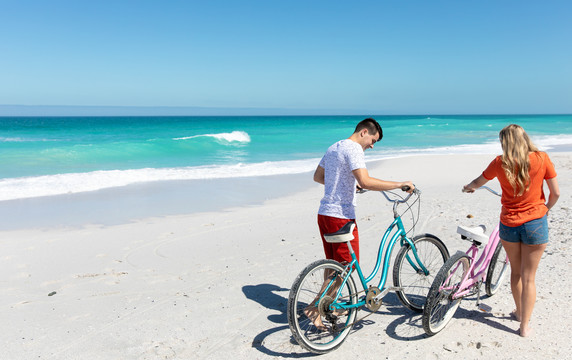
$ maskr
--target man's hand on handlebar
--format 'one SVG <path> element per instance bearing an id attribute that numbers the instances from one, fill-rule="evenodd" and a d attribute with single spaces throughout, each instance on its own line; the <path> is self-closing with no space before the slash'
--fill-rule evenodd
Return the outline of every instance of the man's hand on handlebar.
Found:
<path id="1" fill-rule="evenodd" d="M 418 191 L 413 183 L 409 181 L 408 181 L 400 183 L 399 187 L 401 190 L 410 194 L 415 193 Z M 358 185 L 356 185 L 356 193 L 364 193 L 368 191 L 368 190 L 363 188 Z M 390 185 L 391 187 L 387 190 L 379 190 L 382 191 L 388 191 L 394 189 L 395 189 L 395 183 L 394 183 Z"/>
<path id="2" fill-rule="evenodd" d="M 401 190 L 406 192 L 410 194 L 415 190 L 415 187 L 413 183 L 409 181 L 405 182 L 400 186 Z"/>

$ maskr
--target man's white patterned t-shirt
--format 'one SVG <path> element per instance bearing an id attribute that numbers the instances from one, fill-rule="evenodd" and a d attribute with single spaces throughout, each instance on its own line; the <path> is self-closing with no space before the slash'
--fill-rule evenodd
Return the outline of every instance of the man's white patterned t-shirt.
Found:
<path id="1" fill-rule="evenodd" d="M 349 139 L 345 139 L 337 142 L 329 147 L 319 164 L 325 171 L 325 194 L 320 204 L 319 214 L 338 218 L 351 219 L 355 219 L 355 195 L 357 183 L 352 171 L 361 168 L 366 168 L 363 148 L 357 143 Z"/>

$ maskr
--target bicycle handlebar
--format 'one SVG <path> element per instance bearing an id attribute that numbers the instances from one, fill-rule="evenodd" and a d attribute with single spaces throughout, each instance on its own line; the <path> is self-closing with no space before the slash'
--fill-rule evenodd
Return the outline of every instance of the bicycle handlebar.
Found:
<path id="1" fill-rule="evenodd" d="M 421 192 L 418 188 L 414 187 L 413 191 L 404 198 L 398 199 L 391 199 L 387 194 L 388 191 L 379 191 L 383 194 L 387 201 L 391 202 L 393 205 L 393 210 L 394 218 L 397 218 L 401 216 L 397 211 L 398 204 L 406 203 L 411 197 L 414 194 L 418 196 L 414 202 L 410 205 L 406 211 L 410 210 L 412 205 L 416 203 L 420 200 L 420 196 Z M 357 193 L 364 193 L 368 191 L 368 190 L 357 187 Z M 414 229 L 416 222 L 412 213 L 413 224 L 411 229 L 406 233 L 408 233 Z M 401 188 L 402 191 L 408 191 L 412 188 L 406 185 Z M 391 193 L 394 195 L 399 197 L 399 194 Z"/>
<path id="2" fill-rule="evenodd" d="M 395 204 L 404 203 L 408 201 L 413 194 L 417 194 L 416 195 L 420 194 L 420 190 L 416 188 L 404 198 L 400 200 L 401 199 L 393 199 L 389 198 L 385 191 L 381 191 L 381 192 L 388 201 L 391 202 Z M 406 185 L 401 188 L 402 191 L 407 191 L 411 188 L 410 187 Z"/>
<path id="3" fill-rule="evenodd" d="M 482 186 L 479 188 L 477 189 L 483 189 L 487 190 L 493 194 L 498 196 L 501 197 L 501 194 L 500 194 L 494 190 L 486 186 Z"/>
<path id="4" fill-rule="evenodd" d="M 480 190 L 484 189 L 487 190 L 493 194 L 498 196 L 501 197 L 501 194 L 500 194 L 494 190 L 486 186 L 482 186 L 478 188 L 475 190 Z M 468 192 L 469 191 L 465 191 L 465 189 L 461 190 L 464 192 Z"/>
<path id="5" fill-rule="evenodd" d="M 413 194 L 419 195 L 421 192 L 417 189 L 419 188 L 415 188 L 412 193 L 409 193 L 408 196 L 402 199 L 392 199 L 387 196 L 386 191 L 380 191 L 389 202 L 396 203 L 404 203 L 408 201 Z M 358 188 L 356 192 L 359 193 L 364 193 L 370 191 L 366 189 Z M 405 192 L 410 190 L 410 186 L 406 185 L 401 188 L 401 190 Z"/>

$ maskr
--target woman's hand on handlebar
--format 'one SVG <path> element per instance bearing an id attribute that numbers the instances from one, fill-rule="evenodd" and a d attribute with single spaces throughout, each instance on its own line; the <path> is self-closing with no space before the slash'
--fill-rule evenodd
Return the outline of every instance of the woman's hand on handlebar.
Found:
<path id="1" fill-rule="evenodd" d="M 475 179 L 470 183 L 464 186 L 462 191 L 465 192 L 470 193 L 474 193 L 477 189 L 486 184 L 489 180 L 487 179 L 481 174 L 480 176 Z"/>
<path id="2" fill-rule="evenodd" d="M 476 190 L 468 185 L 464 185 L 462 191 L 462 192 L 469 193 L 474 193 L 475 191 Z"/>

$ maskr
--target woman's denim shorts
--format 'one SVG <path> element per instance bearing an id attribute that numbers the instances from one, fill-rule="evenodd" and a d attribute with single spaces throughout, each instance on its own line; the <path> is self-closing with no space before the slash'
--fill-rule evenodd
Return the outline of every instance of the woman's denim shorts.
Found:
<path id="1" fill-rule="evenodd" d="M 499 228 L 499 235 L 502 240 L 509 242 L 516 243 L 521 242 L 528 245 L 536 245 L 548 243 L 548 230 L 547 217 L 546 215 L 541 218 L 533 220 L 516 227 L 510 227 L 500 223 Z"/>

